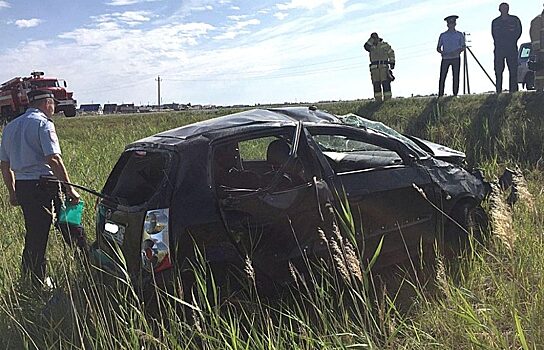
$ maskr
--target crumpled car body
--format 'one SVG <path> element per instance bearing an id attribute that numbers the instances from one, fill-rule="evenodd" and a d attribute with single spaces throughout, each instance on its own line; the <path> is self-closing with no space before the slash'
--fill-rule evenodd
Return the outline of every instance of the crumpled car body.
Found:
<path id="1" fill-rule="evenodd" d="M 382 241 L 377 267 L 392 265 L 417 252 L 423 244 L 432 244 L 444 227 L 446 215 L 455 217 L 456 208 L 478 208 L 486 193 L 483 177 L 470 173 L 461 166 L 465 154 L 430 142 L 405 136 L 384 125 L 355 115 L 337 116 L 312 108 L 292 107 L 288 108 L 256 109 L 200 122 L 157 134 L 128 145 L 110 174 L 102 191 L 105 196 L 98 204 L 96 223 L 97 237 L 93 252 L 95 262 L 105 269 L 122 274 L 126 272 L 141 284 L 149 277 L 168 273 L 174 269 L 188 272 L 196 261 L 202 259 L 221 274 L 233 267 L 243 271 L 249 261 L 256 276 L 283 283 L 290 279 L 289 268 L 312 256 L 322 256 L 327 249 L 322 232 L 334 226 L 334 213 L 349 205 L 355 228 L 354 234 L 364 259 L 370 259 Z"/>

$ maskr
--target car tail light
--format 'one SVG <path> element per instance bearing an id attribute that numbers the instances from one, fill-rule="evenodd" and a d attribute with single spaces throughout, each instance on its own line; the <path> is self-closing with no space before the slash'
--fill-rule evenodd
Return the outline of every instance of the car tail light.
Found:
<path id="1" fill-rule="evenodd" d="M 148 271 L 159 272 L 172 267 L 170 256 L 169 239 L 169 232 L 168 228 L 169 222 L 169 209 L 167 208 L 147 211 L 143 227 L 143 231 L 141 247 L 142 267 Z"/>

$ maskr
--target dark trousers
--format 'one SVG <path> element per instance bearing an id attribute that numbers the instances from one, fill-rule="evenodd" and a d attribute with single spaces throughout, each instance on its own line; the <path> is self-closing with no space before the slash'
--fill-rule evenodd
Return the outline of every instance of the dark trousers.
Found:
<path id="1" fill-rule="evenodd" d="M 22 270 L 24 275 L 29 275 L 41 281 L 44 279 L 46 270 L 46 262 L 45 255 L 50 228 L 53 220 L 53 213 L 59 213 L 61 202 L 59 195 L 59 189 L 57 185 L 40 186 L 39 180 L 19 180 L 15 182 L 16 192 L 16 197 L 22 209 L 25 222 L 25 229 L 26 231 L 24 248 L 22 256 Z M 85 244 L 84 232 L 82 226 L 70 227 L 62 227 L 55 221 L 56 228 L 60 230 L 65 242 L 70 245 L 76 245 L 82 249 Z M 64 226 L 68 224 L 62 224 Z"/>
<path id="2" fill-rule="evenodd" d="M 19 180 L 15 182 L 16 192 L 16 197 L 22 209 L 25 222 L 26 235 L 25 236 L 25 243 L 22 258 L 22 268 L 23 274 L 32 274 L 41 281 L 45 276 L 45 253 L 51 224 L 53 217 L 54 206 L 59 207 L 60 203 L 58 192 L 54 188 L 48 189 L 38 188 L 39 181 L 27 180 Z"/>
<path id="3" fill-rule="evenodd" d="M 505 59 L 507 64 L 509 73 L 509 91 L 512 92 L 518 91 L 518 84 L 517 80 L 518 70 L 518 51 L 517 47 L 509 49 L 495 49 L 494 54 L 494 66 L 496 78 L 496 89 L 497 93 L 503 92 L 502 91 L 503 74 L 505 66 Z"/>
<path id="4" fill-rule="evenodd" d="M 381 100 L 382 98 L 382 90 L 383 92 L 383 99 L 390 99 L 391 97 L 391 82 L 390 80 L 387 80 L 383 81 L 379 81 L 373 82 L 374 94 L 376 100 Z"/>
<path id="5" fill-rule="evenodd" d="M 459 85 L 460 64 L 461 60 L 459 56 L 459 58 L 449 59 L 442 59 L 441 64 L 440 70 L 439 87 L 439 96 L 444 96 L 444 89 L 446 77 L 450 66 L 452 67 L 453 79 L 453 93 L 456 97 L 458 95 Z"/>

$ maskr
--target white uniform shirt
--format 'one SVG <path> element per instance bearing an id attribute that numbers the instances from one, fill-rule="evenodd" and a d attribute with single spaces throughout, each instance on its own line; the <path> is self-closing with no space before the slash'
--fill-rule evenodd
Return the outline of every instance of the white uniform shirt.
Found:
<path id="1" fill-rule="evenodd" d="M 53 175 L 52 171 L 50 167 L 47 163 L 46 157 L 55 154 L 61 154 L 61 151 L 54 124 L 44 113 L 37 109 L 29 108 L 24 114 L 18 117 L 6 125 L 3 131 L 0 149 L 0 160 L 10 163 L 10 167 L 14 173 L 16 180 L 37 180 L 43 175 Z"/>
<path id="2" fill-rule="evenodd" d="M 463 33 L 456 31 L 449 31 L 441 33 L 438 43 L 438 47 L 442 47 L 442 59 L 452 59 L 459 58 L 461 50 L 465 47 L 465 39 Z"/>

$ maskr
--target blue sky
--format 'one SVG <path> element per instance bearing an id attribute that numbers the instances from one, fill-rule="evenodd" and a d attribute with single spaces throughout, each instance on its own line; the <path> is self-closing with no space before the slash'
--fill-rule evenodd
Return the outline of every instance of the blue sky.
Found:
<path id="1" fill-rule="evenodd" d="M 371 0 L 282 0 L 278 1 L 220 0 L 0 0 L 0 35 L 3 43 L 0 49 L 0 82 L 38 70 L 66 80 L 80 103 L 118 103 L 155 104 L 157 100 L 157 76 L 164 80 L 161 86 L 162 103 L 174 102 L 223 105 L 292 102 L 368 98 L 373 96 L 368 69 L 369 58 L 362 47 L 372 31 L 376 31 L 394 48 L 397 58 L 393 88 L 394 97 L 436 93 L 440 56 L 435 50 L 439 34 L 446 29 L 444 17 L 451 14 L 459 15 L 457 30 L 470 33 L 472 50 L 493 77 L 493 44 L 490 32 L 491 20 L 499 15 L 498 6 L 501 1 L 479 0 Z M 519 16 L 523 25 L 523 34 L 519 43 L 529 41 L 529 23 L 542 9 L 542 0 L 510 1 L 510 13 Z M 471 92 L 492 91 L 493 87 L 473 59 L 469 59 Z M 451 93 L 451 72 L 446 85 L 446 94 Z"/>

